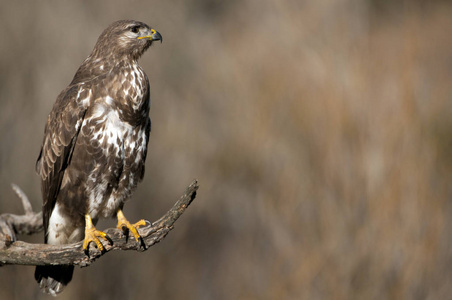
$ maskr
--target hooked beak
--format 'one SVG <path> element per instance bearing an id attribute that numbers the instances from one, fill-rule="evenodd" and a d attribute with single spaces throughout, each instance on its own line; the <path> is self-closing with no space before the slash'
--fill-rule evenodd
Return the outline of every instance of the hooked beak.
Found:
<path id="1" fill-rule="evenodd" d="M 153 29 L 151 29 L 150 32 L 150 34 L 148 35 L 138 37 L 137 39 L 150 39 L 148 40 L 153 41 L 160 40 L 162 44 L 162 37 L 160 33 Z"/>

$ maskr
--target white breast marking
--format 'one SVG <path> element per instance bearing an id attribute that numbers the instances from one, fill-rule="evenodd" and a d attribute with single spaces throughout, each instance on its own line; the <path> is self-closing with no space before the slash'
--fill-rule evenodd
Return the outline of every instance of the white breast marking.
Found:
<path id="1" fill-rule="evenodd" d="M 96 139 L 100 143 L 105 156 L 115 156 L 120 157 L 124 160 L 125 153 L 132 145 L 134 148 L 134 143 L 129 141 L 129 140 L 133 134 L 134 127 L 127 123 L 120 120 L 118 111 L 99 105 L 95 109 L 93 116 L 100 119 L 96 122 L 99 124 L 103 124 L 103 130 L 100 130 L 94 133 L 92 139 Z M 100 214 L 104 217 L 110 217 L 115 213 L 119 205 L 124 199 L 114 196 L 114 192 L 110 195 L 105 195 L 108 187 L 108 176 L 104 177 L 107 179 L 100 182 L 95 182 L 99 172 L 94 169 L 88 180 L 96 183 L 94 190 L 88 190 L 90 201 L 89 211 L 92 218 L 97 218 Z M 103 211 L 98 211 L 104 202 L 105 204 Z M 106 102 L 113 101 L 113 98 L 107 97 Z M 113 145 L 113 152 L 111 152 L 111 145 Z M 114 172 L 110 167 L 109 171 Z M 100 164 L 97 168 L 101 168 Z"/>

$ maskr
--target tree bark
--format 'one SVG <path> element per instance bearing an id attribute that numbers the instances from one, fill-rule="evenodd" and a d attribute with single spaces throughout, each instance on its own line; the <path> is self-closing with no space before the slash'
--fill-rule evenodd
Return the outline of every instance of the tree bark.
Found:
<path id="1" fill-rule="evenodd" d="M 42 219 L 42 214 L 33 212 L 27 197 L 18 187 L 13 185 L 13 188 L 21 199 L 25 210 L 25 214 L 20 216 L 11 214 L 6 214 L 0 215 L 0 265 L 12 264 L 21 265 L 78 265 L 82 267 L 87 266 L 106 253 L 115 250 L 132 250 L 143 251 L 164 239 L 169 232 L 174 228 L 174 224 L 179 217 L 184 213 L 186 209 L 196 197 L 196 192 L 199 186 L 195 179 L 186 189 L 184 194 L 165 215 L 158 220 L 152 223 L 146 221 L 147 225 L 140 227 L 138 231 L 142 238 L 142 244 L 137 243 L 132 234 L 124 235 L 121 230 L 115 228 L 111 228 L 104 231 L 109 237 L 109 242 L 103 242 L 105 249 L 102 253 L 92 243 L 87 254 L 82 249 L 83 240 L 77 243 L 57 246 L 45 244 L 31 244 L 16 240 L 16 233 L 31 234 L 39 232 L 43 230 Z"/>

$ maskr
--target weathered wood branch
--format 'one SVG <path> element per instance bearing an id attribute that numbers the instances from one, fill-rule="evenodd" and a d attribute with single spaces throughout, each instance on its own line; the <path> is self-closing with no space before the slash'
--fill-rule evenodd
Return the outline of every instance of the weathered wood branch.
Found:
<path id="1" fill-rule="evenodd" d="M 39 232 L 43 230 L 42 212 L 34 213 L 30 202 L 25 194 L 19 187 L 12 183 L 12 187 L 14 191 L 20 199 L 24 208 L 25 213 L 24 215 L 4 214 L 0 215 L 0 249 L 2 249 L 9 246 L 12 242 L 16 241 L 16 234 L 31 234 Z"/>
<path id="2" fill-rule="evenodd" d="M 89 265 L 105 253 L 115 250 L 132 250 L 143 251 L 164 239 L 169 232 L 174 228 L 174 223 L 184 212 L 196 196 L 196 192 L 199 186 L 195 179 L 186 189 L 184 194 L 165 215 L 158 220 L 152 223 L 146 221 L 147 225 L 140 227 L 138 231 L 142 237 L 144 246 L 137 243 L 131 234 L 125 237 L 119 229 L 111 228 L 104 231 L 110 237 L 110 243 L 104 242 L 105 250 L 101 252 L 91 243 L 88 255 L 82 249 L 82 245 L 83 241 L 77 243 L 60 246 L 56 246 L 44 244 L 33 244 L 20 241 L 16 241 L 15 234 L 20 233 L 32 234 L 43 230 L 41 213 L 33 213 L 29 202 L 26 196 L 17 188 L 13 187 L 23 202 L 25 210 L 25 215 L 21 216 L 6 214 L 0 215 L 0 265 L 10 264 L 25 265 L 56 265 L 60 264 L 71 265 L 78 265 L 82 267 Z"/>

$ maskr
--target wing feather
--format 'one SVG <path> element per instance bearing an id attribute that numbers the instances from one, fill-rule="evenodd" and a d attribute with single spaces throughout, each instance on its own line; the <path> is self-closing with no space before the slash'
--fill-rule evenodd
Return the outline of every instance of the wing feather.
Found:
<path id="1" fill-rule="evenodd" d="M 43 214 L 44 228 L 47 231 L 50 216 L 55 204 L 58 195 L 65 170 L 70 163 L 71 155 L 76 142 L 77 137 L 84 119 L 89 101 L 81 101 L 81 95 L 88 97 L 92 96 L 82 84 L 78 84 L 69 87 L 61 92 L 56 101 L 46 123 L 44 138 L 39 156 L 36 165 L 36 171 L 40 175 L 42 182 L 41 190 L 43 199 Z"/>

